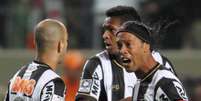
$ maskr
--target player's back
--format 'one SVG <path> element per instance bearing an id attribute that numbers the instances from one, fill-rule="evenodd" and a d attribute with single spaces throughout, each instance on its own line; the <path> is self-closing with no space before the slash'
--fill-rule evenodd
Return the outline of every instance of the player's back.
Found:
<path id="1" fill-rule="evenodd" d="M 29 64 L 22 67 L 14 76 L 10 81 L 8 89 L 7 97 L 4 99 L 7 101 L 42 101 L 40 100 L 50 101 L 50 100 L 55 98 L 56 97 L 63 100 L 64 96 L 63 94 L 65 90 L 65 86 L 63 82 L 59 76 L 47 65 L 46 64 L 35 61 L 33 61 L 33 62 Z"/>

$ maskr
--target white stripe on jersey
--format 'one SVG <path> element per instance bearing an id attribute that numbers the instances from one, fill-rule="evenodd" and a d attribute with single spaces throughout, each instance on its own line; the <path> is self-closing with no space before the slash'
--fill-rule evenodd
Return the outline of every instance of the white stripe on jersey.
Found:
<path id="1" fill-rule="evenodd" d="M 111 60 L 109 59 L 109 55 L 107 51 L 104 51 L 97 55 L 99 58 L 101 62 L 103 70 L 104 78 L 104 84 L 107 95 L 107 97 L 108 101 L 111 101 L 112 99 L 112 88 L 113 74 L 111 64 Z M 128 73 L 123 67 L 122 70 L 123 68 L 124 78 L 124 98 L 132 96 L 133 89 L 137 79 L 136 78 L 135 74 L 133 73 Z"/>
<path id="2" fill-rule="evenodd" d="M 123 68 L 124 76 L 124 85 L 125 83 L 124 89 L 125 87 L 124 98 L 126 98 L 132 96 L 134 85 L 137 81 L 137 79 L 134 73 L 129 73 L 124 69 L 126 68 Z"/>
<path id="3" fill-rule="evenodd" d="M 152 51 L 152 56 L 154 57 L 155 61 L 156 61 L 162 65 L 163 65 L 167 68 L 172 70 L 171 71 L 174 73 L 175 72 L 171 69 L 174 67 L 170 67 L 172 66 L 167 62 L 169 61 L 165 61 L 165 63 L 163 63 L 163 59 L 160 53 L 156 51 Z"/>
<path id="4" fill-rule="evenodd" d="M 112 99 L 112 80 L 113 82 L 112 78 L 112 74 L 113 76 L 112 71 L 111 63 L 108 53 L 106 51 L 102 51 L 104 52 L 100 52 L 102 53 L 95 55 L 98 56 L 101 62 L 104 75 L 103 76 L 104 81 L 104 85 L 107 95 L 107 97 L 108 101 L 111 101 Z"/>
<path id="5" fill-rule="evenodd" d="M 100 65 L 98 65 L 94 72 L 92 76 L 93 77 L 93 81 L 92 85 L 94 86 L 91 87 L 92 91 L 91 89 L 90 95 L 98 100 L 99 100 L 99 98 L 101 89 L 100 85 L 101 87 L 101 82 L 99 82 L 103 79 L 102 76 L 103 78 L 102 74 L 102 70 Z M 97 90 L 97 95 L 96 93 Z"/>
<path id="6" fill-rule="evenodd" d="M 30 79 L 31 75 L 33 71 L 37 70 L 37 66 L 39 66 L 39 64 L 34 63 L 33 61 L 32 63 L 28 65 L 28 67 L 23 76 L 22 79 Z"/>
<path id="7" fill-rule="evenodd" d="M 46 84 L 51 80 L 56 78 L 59 77 L 56 73 L 51 70 L 46 70 L 42 75 L 38 81 L 36 85 L 35 89 L 33 93 L 33 97 L 34 99 L 32 100 L 37 101 L 41 100 L 40 99 L 40 94 L 42 94 L 38 92 L 41 92 L 43 86 L 44 88 L 45 84 Z"/>
<path id="8" fill-rule="evenodd" d="M 154 57 L 155 61 L 156 61 L 163 65 L 163 60 L 159 52 L 155 51 L 152 51 L 152 56 Z"/>
<path id="9" fill-rule="evenodd" d="M 154 75 L 151 82 L 148 86 L 147 90 L 145 94 L 145 98 L 146 100 L 149 99 L 149 101 L 154 101 L 154 96 L 153 93 L 154 95 L 154 90 L 158 82 L 163 78 L 173 79 L 180 83 L 180 86 L 182 84 L 178 78 L 170 71 L 166 70 L 160 70 L 158 69 Z M 157 94 L 156 95 L 157 97 Z"/>
<path id="10" fill-rule="evenodd" d="M 44 91 L 40 93 L 42 93 L 40 100 L 41 98 L 41 101 L 45 101 L 51 99 L 53 99 L 53 95 L 55 95 L 53 93 L 55 89 L 54 90 L 55 86 L 53 82 L 50 82 L 50 84 L 49 82 L 43 90 Z"/>

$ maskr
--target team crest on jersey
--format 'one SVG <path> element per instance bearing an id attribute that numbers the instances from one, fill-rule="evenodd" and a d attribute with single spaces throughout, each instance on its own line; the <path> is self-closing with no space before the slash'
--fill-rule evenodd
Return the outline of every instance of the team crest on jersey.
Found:
<path id="1" fill-rule="evenodd" d="M 181 85 L 181 84 L 178 83 L 180 82 L 173 82 L 174 85 L 177 90 L 177 91 L 181 98 L 182 96 L 183 99 L 187 99 L 187 96 L 185 91 Z"/>
<path id="2" fill-rule="evenodd" d="M 22 79 L 22 78 L 18 76 L 18 78 L 17 76 L 11 88 L 12 93 L 23 93 L 28 96 L 31 96 L 33 92 L 36 82 L 36 81 L 32 79 L 30 80 L 26 79 Z"/>
<path id="3" fill-rule="evenodd" d="M 79 92 L 88 93 L 90 92 L 93 81 L 92 83 L 92 79 L 82 79 L 80 83 L 80 85 Z"/>

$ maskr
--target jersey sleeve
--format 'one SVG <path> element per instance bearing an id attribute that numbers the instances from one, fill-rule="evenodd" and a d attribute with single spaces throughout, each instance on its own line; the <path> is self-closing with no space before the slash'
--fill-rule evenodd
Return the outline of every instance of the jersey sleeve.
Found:
<path id="1" fill-rule="evenodd" d="M 41 92 L 41 94 L 40 101 L 65 101 L 65 88 L 66 90 L 64 82 L 60 79 L 62 78 L 57 78 L 55 79 L 54 79 L 47 83 L 43 88 Z"/>
<path id="2" fill-rule="evenodd" d="M 158 89 L 155 89 L 156 94 L 155 95 L 155 99 L 158 101 L 188 101 L 188 96 L 187 98 L 186 92 L 181 83 L 178 81 L 174 79 L 162 78 L 164 79 L 161 79 L 156 87 Z"/>
<path id="3" fill-rule="evenodd" d="M 84 68 L 80 82 L 80 84 L 78 92 L 76 97 L 76 101 L 98 101 L 100 97 L 101 90 L 103 83 L 102 84 L 103 79 L 102 72 L 101 64 L 99 58 L 95 57 L 90 59 L 86 62 L 86 63 L 84 67 Z"/>

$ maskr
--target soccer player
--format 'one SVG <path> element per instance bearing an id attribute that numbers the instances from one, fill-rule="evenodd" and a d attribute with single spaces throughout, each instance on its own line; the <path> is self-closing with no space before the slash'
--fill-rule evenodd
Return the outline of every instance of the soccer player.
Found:
<path id="1" fill-rule="evenodd" d="M 130 20 L 135 21 L 141 21 L 141 19 L 134 8 L 133 7 L 121 6 L 116 6 L 106 11 L 106 17 L 103 25 L 104 31 L 102 35 L 106 48 L 107 49 L 103 51 L 90 58 L 86 63 L 84 67 L 84 70 L 81 78 L 80 85 L 76 99 L 76 101 L 108 101 L 117 101 L 124 98 L 132 96 L 133 88 L 136 81 L 136 77 L 134 73 L 130 73 L 126 72 L 126 71 L 121 64 L 119 56 L 119 51 L 116 42 L 116 38 L 115 34 L 117 30 L 121 25 L 123 23 Z M 164 60 L 161 55 L 157 52 L 154 52 L 154 56 L 156 57 L 157 61 L 159 61 L 163 64 L 167 64 L 167 66 L 172 66 L 167 62 L 169 61 Z"/>
<path id="2" fill-rule="evenodd" d="M 54 72 L 58 64 L 62 62 L 64 54 L 65 54 L 67 46 L 68 35 L 65 25 L 60 22 L 56 20 L 50 19 L 46 19 L 37 24 L 35 28 L 35 32 L 36 54 L 36 58 L 30 63 L 29 63 L 21 68 L 13 77 L 10 81 L 9 83 L 7 95 L 5 99 L 5 101 L 64 101 L 65 85 L 59 75 L 58 75 Z"/>
<path id="3" fill-rule="evenodd" d="M 129 21 L 125 23 L 124 23 L 116 34 L 117 36 L 117 40 L 118 46 L 120 50 L 121 56 L 123 66 L 125 67 L 127 71 L 135 72 L 136 75 L 138 79 L 133 92 L 133 101 L 187 101 L 188 99 L 186 95 L 186 93 L 180 81 L 171 70 L 168 69 L 156 61 L 152 55 L 151 48 L 152 47 L 150 43 L 151 39 L 151 33 L 149 29 L 143 23 L 134 21 Z"/>

